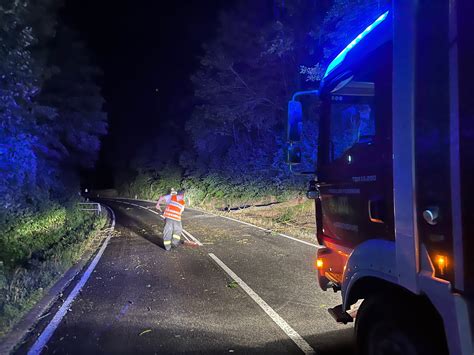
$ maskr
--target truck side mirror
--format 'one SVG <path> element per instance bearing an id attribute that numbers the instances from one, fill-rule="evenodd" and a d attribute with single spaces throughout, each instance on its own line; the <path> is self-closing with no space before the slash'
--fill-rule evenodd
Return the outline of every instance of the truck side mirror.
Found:
<path id="1" fill-rule="evenodd" d="M 287 163 L 291 165 L 301 164 L 301 148 L 297 146 L 291 145 L 290 145 L 287 150 Z"/>
<path id="2" fill-rule="evenodd" d="M 302 105 L 299 101 L 292 100 L 288 102 L 288 118 L 287 137 L 289 142 L 297 142 L 301 140 L 302 132 L 302 122 L 303 118 Z"/>

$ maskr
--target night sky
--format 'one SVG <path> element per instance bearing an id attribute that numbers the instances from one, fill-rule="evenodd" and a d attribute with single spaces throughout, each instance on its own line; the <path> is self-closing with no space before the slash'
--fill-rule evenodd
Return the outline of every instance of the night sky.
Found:
<path id="1" fill-rule="evenodd" d="M 62 17 L 65 23 L 75 28 L 86 42 L 95 63 L 100 66 L 104 74 L 101 83 L 106 101 L 105 109 L 109 115 L 109 135 L 103 139 L 101 157 L 94 175 L 99 177 L 97 184 L 111 185 L 112 168 L 118 168 L 143 141 L 149 140 L 164 132 L 169 135 L 178 137 L 183 130 L 184 122 L 190 113 L 192 105 L 192 89 L 189 77 L 196 68 L 202 51 L 202 43 L 212 37 L 216 30 L 218 13 L 228 2 L 216 0 L 187 1 L 125 0 L 67 0 Z"/>

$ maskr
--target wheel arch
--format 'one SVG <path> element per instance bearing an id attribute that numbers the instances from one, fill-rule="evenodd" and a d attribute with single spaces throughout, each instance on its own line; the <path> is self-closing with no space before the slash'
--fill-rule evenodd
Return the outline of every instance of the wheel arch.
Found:
<path id="1" fill-rule="evenodd" d="M 406 295 L 410 292 L 400 286 L 389 281 L 375 276 L 367 276 L 357 279 L 351 286 L 346 289 L 346 293 L 344 299 L 345 309 L 347 309 L 359 300 L 366 299 L 373 295 L 380 294 L 387 294 L 387 295 L 400 293 L 402 295 Z"/>

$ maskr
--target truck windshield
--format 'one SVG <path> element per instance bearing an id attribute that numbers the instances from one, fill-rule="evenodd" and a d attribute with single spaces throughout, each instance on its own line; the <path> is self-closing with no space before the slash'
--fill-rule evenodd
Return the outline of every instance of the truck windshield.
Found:
<path id="1" fill-rule="evenodd" d="M 331 95 L 331 111 L 330 134 L 331 149 L 330 160 L 333 161 L 339 159 L 349 150 L 357 144 L 369 144 L 373 142 L 375 136 L 374 91 L 374 84 L 370 82 L 356 82 L 352 81 L 342 87 L 333 91 Z"/>

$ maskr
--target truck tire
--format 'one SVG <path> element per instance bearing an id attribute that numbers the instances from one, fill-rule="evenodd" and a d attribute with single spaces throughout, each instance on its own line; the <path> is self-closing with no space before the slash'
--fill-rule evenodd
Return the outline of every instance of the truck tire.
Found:
<path id="1" fill-rule="evenodd" d="M 403 297 L 399 299 L 389 298 L 380 295 L 365 299 L 358 311 L 355 327 L 358 354 L 363 355 L 448 355 L 443 328 L 434 314 L 423 305 Z"/>

